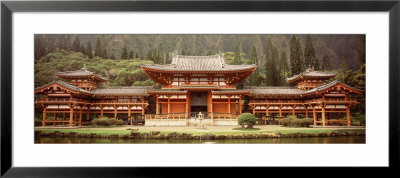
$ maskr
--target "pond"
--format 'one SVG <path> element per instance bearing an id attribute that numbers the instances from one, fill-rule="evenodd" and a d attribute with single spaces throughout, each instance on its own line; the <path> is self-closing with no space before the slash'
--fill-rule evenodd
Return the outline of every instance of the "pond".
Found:
<path id="1" fill-rule="evenodd" d="M 310 137 L 288 138 L 276 138 L 254 139 L 236 139 L 214 140 L 194 140 L 172 139 L 120 139 L 98 138 L 86 138 L 64 137 L 39 137 L 35 138 L 35 143 L 40 144 L 273 144 L 277 143 L 282 144 L 342 144 L 351 143 L 360 144 L 364 144 L 366 140 L 366 136 L 341 136 L 337 137 Z"/>

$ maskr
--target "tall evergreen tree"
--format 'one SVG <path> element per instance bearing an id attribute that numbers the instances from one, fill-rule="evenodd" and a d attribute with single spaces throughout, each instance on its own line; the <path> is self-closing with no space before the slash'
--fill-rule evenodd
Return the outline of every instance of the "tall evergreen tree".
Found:
<path id="1" fill-rule="evenodd" d="M 71 35 L 67 35 L 66 37 L 65 44 L 65 50 L 67 51 L 71 51 L 72 50 L 71 39 Z"/>
<path id="2" fill-rule="evenodd" d="M 44 38 L 42 34 L 41 36 L 40 34 L 38 35 L 34 35 L 34 46 L 35 44 L 34 49 L 34 56 L 35 60 L 39 60 L 42 57 L 46 55 L 45 44 Z"/>
<path id="3" fill-rule="evenodd" d="M 313 67 L 311 67 L 315 70 L 320 70 L 320 68 L 319 59 L 315 56 L 313 60 L 311 61 L 313 61 L 312 64 Z"/>
<path id="4" fill-rule="evenodd" d="M 286 53 L 283 51 L 281 51 L 281 57 L 280 55 L 279 65 L 281 77 L 281 81 L 280 83 L 281 85 L 285 85 L 287 83 L 285 82 L 286 78 L 287 78 L 291 76 L 290 74 L 290 70 L 288 64 L 286 56 Z"/>
<path id="5" fill-rule="evenodd" d="M 109 56 L 108 57 L 109 46 L 108 41 L 105 36 L 106 35 L 102 35 L 100 38 L 101 50 L 101 56 L 103 59 L 107 59 Z"/>
<path id="6" fill-rule="evenodd" d="M 139 59 L 139 55 L 137 51 L 135 54 L 135 58 Z"/>
<path id="7" fill-rule="evenodd" d="M 128 58 L 131 59 L 135 58 L 134 57 L 134 52 L 132 48 L 129 52 Z"/>
<path id="8" fill-rule="evenodd" d="M 324 70 L 330 70 L 330 60 L 328 55 L 324 55 L 323 58 L 321 69 Z"/>
<path id="9" fill-rule="evenodd" d="M 235 54 L 233 64 L 237 65 L 241 63 L 241 59 L 240 52 L 239 43 L 236 43 L 235 52 Z"/>
<path id="10" fill-rule="evenodd" d="M 127 49 L 126 44 L 124 44 L 121 51 L 121 59 L 128 59 L 128 53 Z"/>
<path id="11" fill-rule="evenodd" d="M 87 55 L 91 60 L 93 57 L 93 50 L 92 49 L 90 40 L 89 39 L 86 49 Z"/>
<path id="12" fill-rule="evenodd" d="M 270 67 L 269 76 L 271 79 L 271 84 L 272 86 L 276 86 L 280 85 L 280 78 L 281 80 L 280 72 L 280 68 L 278 64 L 278 53 L 276 48 L 274 46 L 273 48 L 270 63 Z"/>
<path id="13" fill-rule="evenodd" d="M 357 52 L 358 54 L 358 59 L 361 64 L 365 64 L 366 61 L 365 46 L 366 48 L 365 43 L 365 35 L 361 35 L 359 38 L 360 47 L 359 48 Z"/>
<path id="14" fill-rule="evenodd" d="M 311 37 L 310 35 L 306 35 L 306 38 L 304 52 L 304 64 L 306 68 L 314 68 L 317 66 L 313 66 L 317 63 L 316 62 L 315 60 L 317 60 L 314 48 L 312 42 Z"/>
<path id="15" fill-rule="evenodd" d="M 159 60 L 158 58 L 159 63 L 164 64 L 167 62 L 164 60 L 163 53 L 164 53 L 163 50 L 162 45 L 160 42 L 158 48 L 157 54 L 158 52 L 158 56 Z"/>
<path id="16" fill-rule="evenodd" d="M 80 52 L 85 55 L 87 55 L 86 49 L 84 45 L 82 43 L 80 46 Z"/>
<path id="17" fill-rule="evenodd" d="M 101 41 L 99 37 L 96 39 L 96 43 L 94 56 L 102 57 L 102 52 Z"/>
<path id="18" fill-rule="evenodd" d="M 272 68 L 273 63 L 272 60 L 273 46 L 270 38 L 268 38 L 266 42 L 266 46 L 265 61 L 265 83 L 268 87 L 268 85 L 272 85 L 272 78 L 274 78 L 270 75 L 274 75 L 270 72 L 275 71 Z"/>
<path id="19" fill-rule="evenodd" d="M 251 57 L 252 55 L 251 60 L 252 60 L 251 63 L 256 64 L 258 63 L 258 57 L 257 52 L 255 44 L 252 49 L 252 52 Z"/>
<path id="20" fill-rule="evenodd" d="M 79 36 L 75 36 L 72 46 L 72 50 L 76 52 L 80 52 L 81 50 L 80 49 L 81 45 L 80 44 Z"/>
<path id="21" fill-rule="evenodd" d="M 293 35 L 291 38 L 290 45 L 290 63 L 291 73 L 292 75 L 296 75 L 302 72 L 303 70 L 303 63 L 301 59 L 302 53 L 301 47 L 299 42 L 297 38 Z"/>

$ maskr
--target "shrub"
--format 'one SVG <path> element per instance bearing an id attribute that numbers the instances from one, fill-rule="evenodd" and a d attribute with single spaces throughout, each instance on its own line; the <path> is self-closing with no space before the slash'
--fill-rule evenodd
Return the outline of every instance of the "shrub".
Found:
<path id="1" fill-rule="evenodd" d="M 124 125 L 125 122 L 122 120 L 118 120 L 116 123 L 116 125 Z"/>
<path id="2" fill-rule="evenodd" d="M 365 126 L 366 119 L 365 115 L 358 115 L 355 117 L 351 117 L 351 121 L 353 125 L 358 125 Z"/>
<path id="3" fill-rule="evenodd" d="M 238 119 L 238 123 L 239 125 L 248 124 L 254 124 L 252 125 L 256 124 L 256 120 L 255 116 L 249 113 L 244 113 L 240 115 Z"/>
<path id="4" fill-rule="evenodd" d="M 112 118 L 108 119 L 109 118 L 97 118 L 92 120 L 92 125 L 97 126 L 109 126 L 116 125 L 117 122 L 116 119 Z"/>
<path id="5" fill-rule="evenodd" d="M 291 118 L 284 118 L 280 120 L 280 124 L 284 126 L 288 126 L 291 122 Z"/>
<path id="6" fill-rule="evenodd" d="M 42 126 L 42 119 L 35 118 L 34 121 L 34 125 L 37 126 Z"/>
<path id="7" fill-rule="evenodd" d="M 308 126 L 313 124 L 313 119 L 309 118 L 300 119 L 298 118 L 285 118 L 280 120 L 280 124 L 285 125 L 283 126 L 296 127 L 308 127 Z"/>

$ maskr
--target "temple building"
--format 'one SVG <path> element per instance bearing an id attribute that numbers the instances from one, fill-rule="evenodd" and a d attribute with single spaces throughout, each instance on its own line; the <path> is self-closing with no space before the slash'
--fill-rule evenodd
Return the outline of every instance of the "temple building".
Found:
<path id="1" fill-rule="evenodd" d="M 259 124 L 279 124 L 279 120 L 287 116 L 313 118 L 314 124 L 323 126 L 332 125 L 350 125 L 350 108 L 359 102 L 347 96 L 354 94 L 363 94 L 360 90 L 334 79 L 336 74 L 328 73 L 309 69 L 305 72 L 288 78 L 286 82 L 295 83 L 296 87 L 256 87 L 248 86 L 243 89 L 237 89 L 236 85 L 251 75 L 256 70 L 256 65 L 232 65 L 226 64 L 224 56 L 221 52 L 220 54 L 211 56 L 189 56 L 177 55 L 173 56 L 171 63 L 166 65 L 154 64 L 142 65 L 142 70 L 154 81 L 161 84 L 161 89 L 156 89 L 151 86 L 135 87 L 104 87 L 101 83 L 109 80 L 89 71 L 85 67 L 75 71 L 60 72 L 55 75 L 64 81 L 58 80 L 35 89 L 36 104 L 43 108 L 43 119 L 42 126 L 50 125 L 54 126 L 58 125 L 79 126 L 90 123 L 91 118 L 101 118 L 106 117 L 120 119 L 129 124 L 143 122 L 147 126 L 188 126 L 201 124 L 208 125 L 237 125 L 237 118 L 243 111 L 252 113 L 259 118 Z M 52 119 L 47 119 L 49 113 L 54 115 Z"/>

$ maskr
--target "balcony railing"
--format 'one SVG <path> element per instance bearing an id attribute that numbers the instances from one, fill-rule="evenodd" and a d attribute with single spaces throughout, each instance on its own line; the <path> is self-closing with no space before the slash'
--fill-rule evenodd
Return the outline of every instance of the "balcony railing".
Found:
<path id="1" fill-rule="evenodd" d="M 187 113 L 186 112 L 182 113 L 173 113 L 155 114 L 145 114 L 145 119 L 184 119 L 195 118 L 199 118 L 199 113 L 197 112 L 191 112 Z M 238 114 L 224 113 L 208 112 L 204 112 L 203 115 L 203 119 L 236 119 L 240 116 Z"/>

